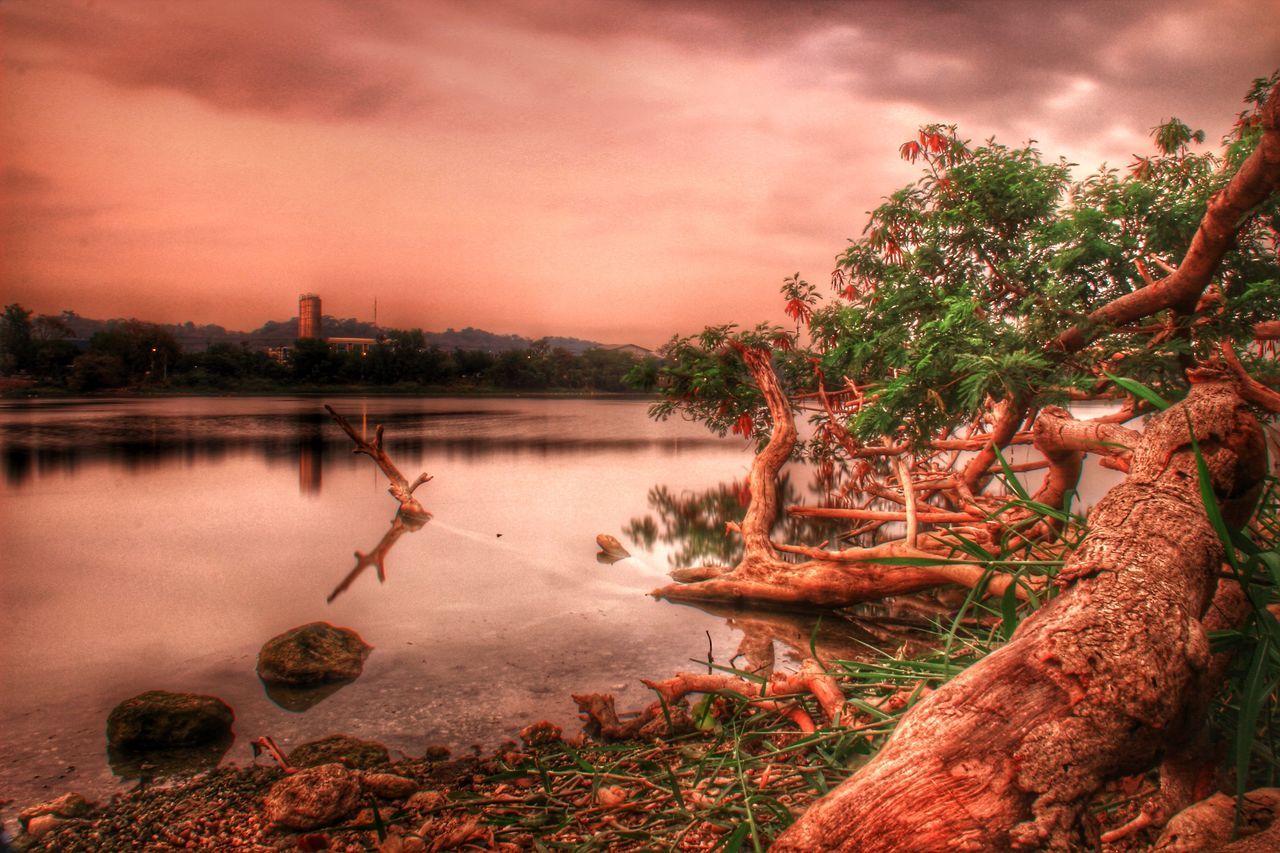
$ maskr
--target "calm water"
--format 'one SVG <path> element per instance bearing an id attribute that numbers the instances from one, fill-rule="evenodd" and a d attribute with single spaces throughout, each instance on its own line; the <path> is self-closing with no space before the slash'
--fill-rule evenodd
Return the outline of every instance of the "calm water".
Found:
<path id="1" fill-rule="evenodd" d="M 421 529 L 402 534 L 386 558 L 385 583 L 370 568 L 330 602 L 325 601 L 356 564 L 353 551 L 371 552 L 391 526 L 396 505 L 369 459 L 351 454 L 348 441 L 313 399 L 181 398 L 177 399 L 10 402 L 0 409 L 4 469 L 0 593 L 0 799 L 16 799 L 4 813 L 69 789 L 99 796 L 126 784 L 107 763 L 104 722 L 113 705 L 148 688 L 215 694 L 236 708 L 236 740 L 224 760 L 248 763 L 250 738 L 269 733 L 286 748 L 336 731 L 374 739 L 414 756 L 431 744 L 491 744 L 544 717 L 577 731 L 571 692 L 613 690 L 626 708 L 649 701 L 637 678 L 669 674 L 707 656 L 709 639 L 718 662 L 728 662 L 742 638 L 741 622 L 648 598 L 687 543 L 664 536 L 663 498 L 690 497 L 744 475 L 751 458 L 742 441 L 719 441 L 694 424 L 649 421 L 644 401 L 523 399 L 334 399 L 355 425 L 385 423 L 389 450 L 408 478 L 424 469 L 435 478 L 417 493 L 435 517 Z M 287 629 L 316 619 L 355 629 L 374 647 L 362 677 L 302 711 L 286 710 L 267 696 L 253 669 L 261 643 Z M 637 556 L 610 566 L 596 561 L 595 534 L 616 534 Z"/>

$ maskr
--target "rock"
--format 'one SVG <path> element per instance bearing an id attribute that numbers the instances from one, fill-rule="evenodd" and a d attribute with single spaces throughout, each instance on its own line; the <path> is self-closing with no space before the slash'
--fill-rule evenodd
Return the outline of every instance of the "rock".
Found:
<path id="1" fill-rule="evenodd" d="M 531 724 L 520 730 L 519 736 L 524 744 L 530 748 L 554 743 L 563 740 L 563 733 L 560 727 L 548 721 L 544 720 Z"/>
<path id="2" fill-rule="evenodd" d="M 423 757 L 430 761 L 442 761 L 447 759 L 451 756 L 451 751 L 447 746 L 436 744 L 427 746 Z"/>
<path id="3" fill-rule="evenodd" d="M 417 782 L 409 778 L 387 773 L 363 773 L 360 779 L 365 789 L 384 799 L 403 799 L 415 793 L 419 787 Z"/>
<path id="4" fill-rule="evenodd" d="M 26 826 L 26 832 L 33 840 L 37 840 L 57 828 L 59 824 L 64 823 L 63 819 L 53 814 L 44 814 L 32 818 Z"/>
<path id="5" fill-rule="evenodd" d="M 190 746 L 209 742 L 230 736 L 234 714 L 230 706 L 217 697 L 162 691 L 149 691 L 118 704 L 110 714 L 107 723 L 107 738 L 111 745 L 126 749 L 145 749 Z"/>
<path id="6" fill-rule="evenodd" d="M 597 544 L 601 549 L 596 556 L 598 562 L 606 564 L 612 564 L 631 556 L 616 538 L 607 534 L 598 534 L 596 539 Z"/>
<path id="7" fill-rule="evenodd" d="M 64 818 L 78 817 L 88 812 L 91 806 L 80 793 L 69 792 L 53 800 L 23 809 L 18 816 L 18 820 L 21 826 L 26 829 L 30 821 L 38 817 L 49 815 Z"/>
<path id="8" fill-rule="evenodd" d="M 339 764 L 328 764 L 302 770 L 275 783 L 264 799 L 264 817 L 276 826 L 305 831 L 336 823 L 355 811 L 360 802 L 360 789 L 357 774 Z"/>
<path id="9" fill-rule="evenodd" d="M 412 810 L 421 812 L 433 810 L 446 802 L 447 798 L 443 792 L 435 790 L 420 791 L 412 795 L 406 803 L 406 807 Z"/>
<path id="10" fill-rule="evenodd" d="M 293 629 L 271 639 L 262 648 L 257 659 L 257 673 L 264 682 L 298 686 L 312 685 L 355 678 L 361 674 L 364 661 L 371 649 L 354 630 L 339 628 L 323 622 L 314 622 Z"/>
<path id="11" fill-rule="evenodd" d="M 390 764 L 390 756 L 386 747 L 376 742 L 362 740 L 345 735 L 332 735 L 322 739 L 300 745 L 287 755 L 287 760 L 293 767 L 310 767 L 333 763 L 341 764 L 353 769 L 371 769 L 384 767 Z"/>

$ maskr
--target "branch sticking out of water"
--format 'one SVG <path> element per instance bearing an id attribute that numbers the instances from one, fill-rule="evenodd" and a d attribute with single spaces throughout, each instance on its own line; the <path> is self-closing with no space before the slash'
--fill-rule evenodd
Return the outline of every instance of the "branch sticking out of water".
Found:
<path id="1" fill-rule="evenodd" d="M 366 441 L 347 420 L 326 403 L 325 408 L 356 446 L 353 452 L 366 454 L 374 461 L 389 481 L 389 493 L 401 503 L 401 512 L 407 516 L 429 518 L 430 515 L 413 496 L 413 492 L 420 486 L 432 479 L 430 475 L 422 473 L 410 484 L 387 454 L 383 446 L 383 425 L 377 425 L 373 442 Z"/>

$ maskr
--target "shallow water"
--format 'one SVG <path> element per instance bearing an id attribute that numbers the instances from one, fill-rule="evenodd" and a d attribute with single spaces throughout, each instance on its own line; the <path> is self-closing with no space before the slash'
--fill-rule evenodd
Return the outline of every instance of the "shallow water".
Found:
<path id="1" fill-rule="evenodd" d="M 16 800 L 3 813 L 69 789 L 98 797 L 129 782 L 114 775 L 105 751 L 104 722 L 113 705 L 147 688 L 215 694 L 234 706 L 236 739 L 224 760 L 250 762 L 249 740 L 268 733 L 286 748 L 337 731 L 372 739 L 414 756 L 431 744 L 492 744 L 540 718 L 577 730 L 570 692 L 614 691 L 625 708 L 649 701 L 637 678 L 666 675 L 708 656 L 727 663 L 743 635 L 728 619 L 649 598 L 683 545 L 656 537 L 647 549 L 623 531 L 650 512 L 651 487 L 686 496 L 745 475 L 751 454 L 742 440 L 720 441 L 692 423 L 649 421 L 644 400 L 338 398 L 333 401 L 360 429 L 386 424 L 388 449 L 408 478 L 425 469 L 435 478 L 417 492 L 434 517 L 421 529 L 403 533 L 387 556 L 385 583 L 369 568 L 331 601 L 325 601 L 356 564 L 353 551 L 371 552 L 392 524 L 396 505 L 370 459 L 350 453 L 350 443 L 312 398 L 177 398 L 10 402 L 0 407 L 3 483 L 0 648 L 0 799 Z M 267 638 L 316 619 L 355 629 L 374 647 L 361 677 L 298 713 L 269 699 L 254 671 L 256 653 Z M 596 533 L 617 535 L 637 556 L 610 566 L 596 561 Z"/>

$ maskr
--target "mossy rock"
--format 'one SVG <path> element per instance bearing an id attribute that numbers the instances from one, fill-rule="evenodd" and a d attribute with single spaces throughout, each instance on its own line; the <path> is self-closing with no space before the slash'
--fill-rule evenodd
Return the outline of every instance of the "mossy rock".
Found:
<path id="1" fill-rule="evenodd" d="M 386 747 L 376 742 L 362 740 L 345 735 L 332 735 L 322 739 L 302 744 L 290 752 L 287 756 L 288 763 L 295 767 L 312 767 L 333 763 L 337 763 L 353 769 L 367 769 L 386 768 L 391 762 L 390 755 Z"/>
<path id="2" fill-rule="evenodd" d="M 127 750 L 165 749 L 210 743 L 230 736 L 234 713 L 230 706 L 217 697 L 155 690 L 143 693 L 119 704 L 112 711 L 107 720 L 107 739 L 112 746 Z"/>
<path id="3" fill-rule="evenodd" d="M 295 686 L 307 686 L 357 678 L 362 673 L 364 661 L 372 648 L 353 630 L 334 626 L 324 622 L 316 622 L 300 626 L 271 639 L 262 648 L 257 659 L 257 673 L 264 682 Z"/>

